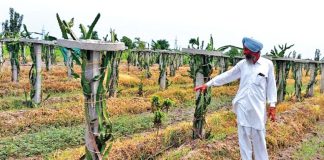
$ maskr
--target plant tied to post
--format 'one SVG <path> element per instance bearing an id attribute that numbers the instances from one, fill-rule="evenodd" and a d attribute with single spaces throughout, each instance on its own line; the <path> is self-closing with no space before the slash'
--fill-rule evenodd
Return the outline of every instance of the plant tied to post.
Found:
<path id="1" fill-rule="evenodd" d="M 294 96 L 296 96 L 297 101 L 303 101 L 302 95 L 301 94 L 302 82 L 301 78 L 302 80 L 302 64 L 300 63 L 293 63 L 292 65 L 293 77 L 294 81 L 295 79 L 294 85 L 295 91 Z M 293 58 L 296 59 L 301 59 L 301 54 L 298 54 L 296 58 L 296 53 L 297 52 L 293 51 Z"/>
<path id="2" fill-rule="evenodd" d="M 52 51 L 53 46 L 51 46 L 43 45 L 44 54 L 44 58 L 46 67 L 46 70 L 49 71 L 52 64 L 55 60 L 55 55 Z M 50 41 L 57 40 L 57 38 L 49 35 L 49 31 L 46 35 L 45 33 L 44 40 Z"/>
<path id="3" fill-rule="evenodd" d="M 281 61 L 277 61 L 276 60 L 275 65 L 276 80 L 278 88 L 277 92 L 278 98 L 278 102 L 279 102 L 283 101 L 286 94 L 286 79 L 287 81 L 289 71 L 292 64 L 292 62 Z M 286 45 L 278 45 L 278 46 L 280 50 L 279 52 L 276 47 L 270 51 L 272 57 L 276 58 L 281 57 L 281 58 L 285 57 L 285 54 L 287 50 L 294 46 L 294 44 L 290 45 L 284 44 Z M 290 57 L 290 54 L 287 56 Z"/>
<path id="4" fill-rule="evenodd" d="M 92 62 L 95 63 L 99 63 L 99 74 L 90 80 L 88 80 L 86 76 L 88 71 L 86 69 L 88 65 L 94 65 L 92 64 L 87 64 L 90 57 L 90 51 L 81 50 L 79 57 L 75 52 L 71 52 L 73 61 L 78 65 L 80 65 L 82 71 L 81 76 L 75 73 L 73 74 L 75 78 L 81 77 L 81 83 L 85 100 L 86 132 L 86 142 L 89 142 L 86 145 L 86 154 L 80 158 L 93 159 L 107 159 L 110 151 L 112 147 L 112 142 L 107 147 L 107 142 L 113 140 L 112 129 L 112 124 L 109 118 L 109 115 L 107 111 L 106 101 L 105 96 L 106 98 L 107 91 L 109 91 L 109 80 L 111 79 L 112 69 L 110 66 L 111 60 L 114 53 L 110 51 L 105 54 L 102 54 L 100 62 Z M 68 39 L 68 34 L 72 39 L 77 40 L 77 39 L 71 28 L 73 25 L 73 19 L 67 24 L 65 20 L 62 21 L 57 13 L 57 19 L 61 29 L 63 38 Z M 100 17 L 100 14 L 98 14 L 90 26 L 88 26 L 88 31 L 81 23 L 79 27 L 82 34 L 81 39 L 95 39 L 94 28 Z M 97 92 L 93 94 L 92 92 L 91 84 L 98 81 Z M 96 119 L 91 119 L 90 110 L 95 110 L 96 115 Z M 97 128 L 97 131 L 94 131 L 93 128 Z"/>
<path id="5" fill-rule="evenodd" d="M 188 71 L 190 76 L 193 80 L 195 86 L 197 85 L 201 85 L 207 82 L 211 79 L 210 76 L 212 73 L 213 69 L 211 64 L 212 60 L 212 57 L 205 55 L 191 55 L 190 64 L 190 70 Z M 193 139 L 202 138 L 203 138 L 203 130 L 205 122 L 205 117 L 207 110 L 207 106 L 210 104 L 211 100 L 211 88 L 206 88 L 208 89 L 204 92 L 200 92 L 196 93 L 196 99 L 195 106 L 196 104 L 193 122 Z M 210 42 L 207 46 L 207 50 L 213 50 L 213 40 L 211 36 Z"/>
<path id="6" fill-rule="evenodd" d="M 158 82 L 160 85 L 162 81 L 162 84 L 164 80 L 166 81 L 165 84 L 165 88 L 161 88 L 162 90 L 167 89 L 169 85 L 170 85 L 168 80 L 167 77 L 167 73 L 166 68 L 169 62 L 169 59 L 168 54 L 162 53 L 160 53 L 159 56 L 159 78 Z"/>
<path id="7" fill-rule="evenodd" d="M 110 52 L 109 54 L 111 55 L 110 59 L 111 71 L 109 72 L 110 76 L 109 81 L 109 85 L 108 96 L 111 97 L 116 97 L 117 95 L 118 83 L 119 75 L 119 71 L 118 69 L 122 54 L 120 53 L 122 52 Z M 110 29 L 111 38 L 111 42 L 115 42 L 118 41 L 117 34 L 116 34 L 114 29 Z"/>
<path id="8" fill-rule="evenodd" d="M 202 138 L 203 138 L 203 129 L 205 122 L 205 117 L 207 110 L 207 106 L 210 104 L 211 100 L 211 89 L 207 88 L 206 92 L 202 92 L 196 93 L 196 103 L 195 101 L 196 106 L 194 115 L 193 126 L 193 139 Z M 201 85 L 209 81 L 210 80 L 210 76 L 212 72 L 211 57 L 203 55 L 192 55 L 191 57 L 190 64 L 190 68 L 189 72 L 190 76 L 193 80 L 195 85 Z"/>
<path id="9" fill-rule="evenodd" d="M 32 54 L 33 53 L 34 53 L 34 46 L 32 45 L 30 45 L 30 52 L 31 54 L 30 54 L 32 62 L 32 65 L 29 72 L 29 78 L 31 87 L 30 94 L 30 99 L 31 99 L 35 96 L 36 90 L 33 86 L 35 86 L 36 80 L 37 71 L 36 68 L 36 55 Z M 29 106 L 33 106 L 32 101 L 30 101 L 27 105 Z"/>
<path id="10" fill-rule="evenodd" d="M 307 85 L 305 97 L 312 97 L 313 95 L 313 91 L 311 91 L 316 83 L 317 83 L 316 78 L 317 75 L 319 70 L 320 70 L 319 66 L 316 62 L 315 64 L 313 63 L 314 64 L 309 64 L 310 66 L 311 71 L 310 76 L 310 80 L 308 84 Z M 320 50 L 318 49 L 316 49 L 314 59 L 315 61 L 319 61 L 320 59 Z"/>
<path id="11" fill-rule="evenodd" d="M 10 42 L 6 42 L 6 47 L 10 54 L 10 59 L 12 74 L 12 81 L 14 82 L 18 82 L 18 78 L 20 70 L 19 59 L 19 55 L 18 55 L 20 48 L 19 38 L 21 37 L 20 33 L 21 25 L 22 27 L 23 16 L 17 12 L 12 8 L 10 8 L 9 11 L 10 19 L 2 23 L 3 31 L 3 37 L 6 38 L 11 39 L 11 41 Z"/>

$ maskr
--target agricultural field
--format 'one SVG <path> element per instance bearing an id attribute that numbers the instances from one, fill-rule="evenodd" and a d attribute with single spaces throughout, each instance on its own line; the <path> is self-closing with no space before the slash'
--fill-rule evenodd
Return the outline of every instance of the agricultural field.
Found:
<path id="1" fill-rule="evenodd" d="M 112 126 L 113 141 L 108 142 L 112 147 L 109 153 L 109 159 L 240 159 L 235 115 L 231 110 L 231 102 L 235 95 L 238 88 L 238 81 L 219 87 L 212 88 L 211 95 L 211 102 L 207 108 L 205 130 L 205 138 L 192 140 L 192 125 L 195 109 L 195 96 L 193 80 L 188 73 L 190 67 L 187 63 L 177 68 L 175 76 L 168 76 L 169 85 L 167 89 L 161 90 L 158 82 L 159 76 L 159 64 L 153 64 L 150 68 L 151 78 L 144 78 L 145 70 L 133 65 L 127 66 L 127 56 L 123 56 L 119 65 L 119 75 L 117 92 L 116 96 L 109 97 L 106 104 Z M 57 64 L 53 65 L 51 70 L 47 71 L 42 63 L 42 103 L 32 106 L 28 105 L 31 86 L 28 77 L 31 65 L 30 58 L 27 64 L 20 66 L 19 82 L 11 82 L 11 63 L 5 62 L 0 73 L 0 159 L 78 159 L 85 154 L 85 132 L 84 128 L 85 118 L 85 104 L 80 79 L 67 78 L 67 68 L 63 62 L 63 58 L 56 49 L 57 57 Z M 290 72 L 287 81 L 285 101 L 277 104 L 277 122 L 267 122 L 267 137 L 268 151 L 272 159 L 323 159 L 324 152 L 323 147 L 323 120 L 324 94 L 320 94 L 320 88 L 319 83 L 315 83 L 314 96 L 297 101 L 294 95 L 294 80 Z M 162 123 L 158 128 L 154 125 L 154 113 L 152 113 L 152 97 L 159 97 L 160 101 L 168 100 L 173 103 L 167 111 L 163 110 Z M 302 89 L 302 95 L 305 95 L 306 85 L 310 79 L 303 70 Z M 214 68 L 211 77 L 219 74 L 219 68 Z M 74 65 L 75 73 L 81 73 L 80 66 Z M 320 74 L 315 79 L 320 82 Z M 5 58 L 9 57 L 5 53 Z"/>

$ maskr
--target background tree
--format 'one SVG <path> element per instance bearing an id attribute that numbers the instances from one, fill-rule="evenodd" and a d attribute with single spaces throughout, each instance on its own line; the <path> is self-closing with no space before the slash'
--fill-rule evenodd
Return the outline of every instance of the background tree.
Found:
<path id="1" fill-rule="evenodd" d="M 139 37 L 137 37 L 136 36 L 135 41 L 134 43 L 136 48 L 139 49 L 145 49 L 145 43 L 147 42 L 141 41 Z"/>
<path id="2" fill-rule="evenodd" d="M 131 39 L 126 36 L 123 36 L 121 40 L 121 42 L 124 42 L 126 44 L 124 45 L 128 47 L 128 49 L 132 49 L 136 46 L 133 45 L 135 45 L 132 41 Z"/>
<path id="3" fill-rule="evenodd" d="M 207 45 L 206 50 L 211 51 L 215 50 L 214 49 L 214 46 L 213 39 L 212 35 L 210 35 L 210 41 Z"/>
<path id="4" fill-rule="evenodd" d="M 195 38 L 191 38 L 189 41 L 189 43 L 191 46 L 191 48 L 195 49 L 195 45 L 196 47 L 197 45 L 198 44 L 196 39 Z"/>
<path id="5" fill-rule="evenodd" d="M 160 39 L 162 40 L 157 40 L 156 43 L 153 39 L 152 42 L 151 46 L 153 50 L 162 49 L 160 50 L 165 50 L 169 49 L 169 45 L 170 46 L 168 41 L 164 39 Z"/>
<path id="6" fill-rule="evenodd" d="M 14 41 L 6 43 L 7 49 L 9 51 L 10 57 L 11 66 L 12 74 L 12 81 L 14 82 L 18 82 L 19 71 L 20 69 L 19 62 L 19 58 L 18 54 L 20 49 L 20 45 L 16 40 L 20 38 L 20 32 L 22 24 L 23 19 L 23 15 L 22 15 L 17 12 L 12 8 L 10 8 L 9 11 L 10 19 L 2 23 L 2 24 L 4 35 L 5 38 L 9 38 L 14 39 Z"/>
<path id="7" fill-rule="evenodd" d="M 224 53 L 226 55 L 230 56 L 229 60 L 232 65 L 234 65 L 237 63 L 233 60 L 237 60 L 234 58 L 237 56 L 243 56 L 242 52 L 243 51 L 235 47 L 230 47 L 230 50 Z"/>

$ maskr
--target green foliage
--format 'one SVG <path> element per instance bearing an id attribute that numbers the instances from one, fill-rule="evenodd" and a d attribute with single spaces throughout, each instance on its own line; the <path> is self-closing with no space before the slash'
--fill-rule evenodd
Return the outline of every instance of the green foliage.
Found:
<path id="1" fill-rule="evenodd" d="M 145 49 L 145 46 L 146 42 L 142 41 L 141 41 L 139 37 L 136 37 L 135 40 L 134 44 L 137 49 Z"/>
<path id="2" fill-rule="evenodd" d="M 126 47 L 127 45 L 128 49 L 133 49 L 135 47 L 131 39 L 125 36 L 123 36 L 121 40 L 121 42 L 124 42 L 125 44 Z"/>
<path id="3" fill-rule="evenodd" d="M 109 89 L 110 85 L 109 84 L 112 74 L 112 69 L 111 65 L 113 65 L 112 60 L 113 56 L 117 54 L 114 52 L 109 52 L 101 56 L 100 70 L 100 74 L 91 80 L 86 80 L 86 70 L 87 62 L 90 57 L 89 51 L 81 50 L 81 55 L 79 56 L 72 52 L 72 57 L 76 64 L 81 65 L 81 71 L 82 69 L 81 78 L 81 83 L 84 95 L 86 99 L 91 100 L 92 90 L 91 92 L 90 82 L 99 81 L 97 90 L 95 102 L 95 111 L 97 112 L 98 120 L 98 128 L 99 136 L 93 136 L 96 143 L 94 147 L 99 149 L 100 153 L 100 156 L 107 156 L 110 150 L 105 148 L 107 144 L 106 142 L 113 139 L 112 134 L 112 126 L 107 110 L 105 94 Z M 81 23 L 79 27 L 81 30 L 81 39 L 88 39 L 97 38 L 98 36 L 94 34 L 94 28 L 98 21 L 100 17 L 100 13 L 98 13 L 96 17 L 89 27 L 88 25 L 88 32 L 86 29 Z M 77 40 L 76 36 L 71 29 L 74 20 L 72 17 L 71 22 L 67 23 L 63 20 L 62 22 L 57 13 L 57 18 L 61 29 L 63 38 L 67 39 L 68 34 L 73 38 L 71 39 Z M 114 30 L 111 29 L 111 41 L 114 42 L 118 40 Z M 88 112 L 86 112 L 86 122 L 88 126 L 93 126 L 93 122 L 90 122 L 90 117 Z M 104 79 L 106 79 L 106 85 L 104 85 Z M 86 107 L 90 107 L 87 104 Z M 108 70 L 106 73 L 106 68 Z M 86 153 L 93 154 L 88 152 Z M 87 157 L 90 155 L 86 155 Z"/>
<path id="4" fill-rule="evenodd" d="M 203 92 L 199 92 L 198 98 L 196 100 L 196 106 L 194 115 L 193 126 L 193 139 L 199 138 L 203 138 L 202 131 L 206 122 L 205 119 L 206 114 L 207 110 L 207 106 L 210 104 L 211 100 L 211 90 L 209 87 L 206 92 L 202 93 Z"/>
<path id="5" fill-rule="evenodd" d="M 242 56 L 242 52 L 241 52 L 236 48 L 231 48 L 227 53 L 226 51 L 225 55 L 229 55 L 230 57 L 241 56 Z"/>
<path id="6" fill-rule="evenodd" d="M 278 46 L 280 50 L 279 52 L 276 47 L 276 46 L 273 47 L 275 48 L 270 51 L 270 52 L 273 57 L 284 57 L 287 50 L 294 46 L 294 44 L 290 45 L 287 46 L 287 43 L 283 44 L 285 45 L 278 45 Z"/>
<path id="7" fill-rule="evenodd" d="M 160 106 L 160 102 L 161 104 L 160 99 L 162 99 L 158 96 L 154 95 L 153 97 L 152 95 L 151 102 L 151 107 L 153 112 L 159 108 Z"/>
<path id="8" fill-rule="evenodd" d="M 140 84 L 138 86 L 138 95 L 142 97 L 143 96 L 144 88 L 143 90 L 144 84 L 143 86 L 143 81 L 141 78 Z"/>
<path id="9" fill-rule="evenodd" d="M 210 41 L 207 45 L 206 50 L 209 51 L 213 51 L 214 49 L 214 44 L 212 35 L 210 35 Z"/>
<path id="10" fill-rule="evenodd" d="M 133 134 L 136 133 L 138 133 L 142 131 L 153 127 L 152 118 L 154 118 L 151 114 L 147 114 L 141 115 L 143 114 L 139 115 L 124 115 L 112 118 L 113 125 L 113 129 L 114 137 L 120 137 Z"/>
<path id="11" fill-rule="evenodd" d="M 9 13 L 10 17 L 9 20 L 4 20 L 6 21 L 2 23 L 3 33 L 5 38 L 11 38 L 15 40 L 12 42 L 8 42 L 6 43 L 7 49 L 11 54 L 11 58 L 10 60 L 11 66 L 17 66 L 17 75 L 19 75 L 20 67 L 19 62 L 19 58 L 18 54 L 20 49 L 20 45 L 18 41 L 16 40 L 20 38 L 20 31 L 22 26 L 23 16 L 17 12 L 12 8 L 9 9 Z"/>
<path id="12" fill-rule="evenodd" d="M 200 45 L 199 38 L 198 36 L 195 40 L 195 38 L 192 38 L 189 40 L 189 44 L 191 44 L 191 46 L 193 49 L 199 49 L 199 43 Z M 195 47 L 196 45 L 196 48 Z"/>
<path id="13" fill-rule="evenodd" d="M 100 13 L 98 13 L 91 25 L 90 24 L 89 29 L 86 35 L 82 35 L 85 36 L 82 38 L 87 39 L 96 38 L 92 36 L 94 35 L 92 34 L 97 33 L 93 31 L 93 30 L 98 21 L 100 17 Z"/>
<path id="14" fill-rule="evenodd" d="M 162 125 L 162 119 L 164 116 L 164 112 L 163 114 L 162 109 L 163 105 L 162 107 L 160 100 L 161 98 L 158 96 L 153 96 L 151 99 L 151 105 L 154 116 L 153 122 L 154 124 L 154 126 L 159 127 Z"/>
<path id="15" fill-rule="evenodd" d="M 191 44 L 191 48 L 196 48 L 193 46 L 197 44 L 197 43 L 195 38 L 191 38 L 189 41 L 189 44 Z"/>
<path id="16" fill-rule="evenodd" d="M 160 71 L 158 83 L 160 83 L 165 73 L 165 77 L 167 75 L 166 70 L 167 65 L 168 67 L 169 59 L 168 54 L 166 54 L 160 53 L 159 58 L 159 71 Z M 166 78 L 166 89 L 169 86 L 167 76 Z"/>
<path id="17" fill-rule="evenodd" d="M 53 36 L 49 35 L 49 32 L 47 32 L 44 37 L 44 40 L 51 41 L 57 40 L 57 38 Z"/>
<path id="18" fill-rule="evenodd" d="M 19 76 L 20 69 L 19 58 L 19 54 L 18 54 L 20 49 L 20 45 L 18 41 L 14 41 L 6 43 L 7 49 L 11 54 L 11 58 L 10 60 L 11 66 L 12 66 L 16 66 L 17 68 L 17 72 L 19 73 L 17 73 Z M 12 67 L 12 71 L 13 71 L 13 67 Z"/>
<path id="19" fill-rule="evenodd" d="M 321 54 L 319 49 L 316 49 L 315 52 L 314 60 L 317 61 L 321 60 L 320 59 Z"/>
<path id="20" fill-rule="evenodd" d="M 289 90 L 289 86 L 287 84 L 286 88 L 286 92 L 291 93 L 295 92 L 294 94 L 296 97 L 298 101 L 302 101 L 303 100 L 301 95 L 301 91 L 303 86 L 302 87 L 302 82 L 303 81 L 298 81 L 297 73 L 299 72 L 301 73 L 299 73 L 301 77 L 300 76 L 300 80 L 301 80 L 302 74 L 302 64 L 298 63 L 292 63 L 292 70 L 293 78 L 295 82 L 294 83 L 294 89 L 296 90 L 290 89 L 292 90 Z M 297 52 L 293 51 L 293 58 L 300 59 L 301 59 L 301 55 L 299 53 L 296 58 L 296 53 Z"/>
<path id="21" fill-rule="evenodd" d="M 22 37 L 32 39 L 31 34 L 28 30 L 26 25 L 24 23 L 23 27 L 24 31 L 21 33 Z"/>
<path id="22" fill-rule="evenodd" d="M 28 157 L 38 155 L 45 155 L 59 149 L 63 149 L 69 147 L 78 146 L 84 143 L 83 136 L 84 132 L 83 127 L 74 127 L 72 128 L 68 127 L 58 128 L 51 128 L 43 130 L 40 132 L 32 134 L 28 134 L 20 136 L 1 139 L 0 141 L 0 145 L 2 149 L 0 151 L 0 159 L 7 159 L 10 157 Z"/>
<path id="23" fill-rule="evenodd" d="M 163 106 L 163 110 L 164 108 L 168 113 L 169 108 L 173 106 L 175 103 L 175 102 L 168 98 L 164 100 L 162 106 Z"/>
<path id="24" fill-rule="evenodd" d="M 313 136 L 308 137 L 307 140 L 303 140 L 300 146 L 297 150 L 294 151 L 291 158 L 301 160 L 308 160 L 321 159 L 321 158 L 324 154 L 324 143 L 323 139 L 324 127 L 323 123 L 320 122 L 316 125 L 315 132 L 313 131 L 312 130 Z"/>
<path id="25" fill-rule="evenodd" d="M 162 99 L 161 97 L 154 95 L 153 95 L 151 99 L 151 105 L 152 111 L 154 114 L 154 121 L 153 119 L 154 124 L 156 127 L 160 127 L 162 124 L 162 120 L 165 116 L 165 113 L 162 111 L 164 110 L 168 111 L 169 108 L 174 105 L 174 101 L 168 98 L 163 100 Z"/>
<path id="26" fill-rule="evenodd" d="M 311 88 L 315 85 L 317 81 L 316 82 L 316 78 L 320 69 L 320 65 L 316 63 L 317 64 L 308 64 L 310 65 L 308 66 L 313 65 L 314 69 L 312 70 L 313 74 L 311 74 L 310 81 L 307 85 L 306 91 L 306 95 L 305 95 L 306 97 L 311 96 L 309 92 Z M 314 59 L 315 61 L 319 61 L 320 59 L 320 50 L 318 49 L 316 49 Z"/>
<path id="27" fill-rule="evenodd" d="M 229 51 L 224 54 L 230 56 L 229 60 L 231 64 L 235 65 L 234 58 L 237 56 L 243 56 L 242 51 L 243 50 L 240 50 L 236 47 L 231 47 Z"/>
<path id="28" fill-rule="evenodd" d="M 194 139 L 198 138 L 202 138 L 202 132 L 205 121 L 205 115 L 207 110 L 207 106 L 210 104 L 211 100 L 211 91 L 209 87 L 206 92 L 203 93 L 199 92 L 197 97 L 196 98 L 196 106 L 194 115 L 193 128 L 193 137 Z M 202 55 L 192 55 L 191 57 L 189 75 L 193 80 L 195 86 L 196 85 L 197 77 L 196 77 L 198 73 L 202 74 L 203 76 L 203 83 L 205 83 L 209 81 L 210 80 L 210 76 L 213 70 L 211 63 L 212 61 L 211 57 Z"/>
<path id="29" fill-rule="evenodd" d="M 184 65 L 189 64 L 190 64 L 191 59 L 189 55 L 183 55 L 183 63 Z"/>
<path id="30" fill-rule="evenodd" d="M 119 41 L 118 37 L 117 39 L 117 33 L 116 35 L 115 29 L 110 28 L 112 29 L 110 29 L 111 38 L 111 42 L 114 42 L 112 43 Z"/>
<path id="31" fill-rule="evenodd" d="M 69 39 L 68 35 L 70 35 L 73 40 L 77 40 L 77 38 L 72 30 L 72 28 L 74 24 L 74 18 L 73 18 L 68 22 L 67 22 L 64 20 L 62 21 L 58 13 L 56 15 L 58 23 L 59 23 L 59 26 L 61 30 L 62 36 L 65 39 Z"/>
<path id="32" fill-rule="evenodd" d="M 23 19 L 23 15 L 22 15 L 17 12 L 12 8 L 9 8 L 9 12 L 10 18 L 9 20 L 5 20 L 2 24 L 4 36 L 6 38 L 19 38 L 21 28 Z"/>
<path id="33" fill-rule="evenodd" d="M 31 53 L 30 55 L 33 63 L 32 64 L 31 68 L 29 72 L 29 77 L 30 85 L 32 86 L 31 88 L 30 95 L 30 99 L 32 99 L 35 95 L 36 90 L 35 89 L 34 87 L 36 83 L 37 70 L 36 69 L 36 55 L 32 54 L 33 52 L 34 54 L 34 47 L 32 44 L 30 47 L 30 53 Z M 32 107 L 32 104 L 31 105 Z"/>
<path id="34" fill-rule="evenodd" d="M 208 56 L 194 55 L 192 55 L 190 61 L 190 66 L 189 75 L 193 80 L 195 85 L 196 81 L 196 76 L 198 72 L 202 73 L 206 78 L 209 77 L 211 74 L 213 69 L 212 68 L 211 61 L 212 63 L 212 58 Z M 204 79 L 206 80 L 208 79 Z"/>
<path id="35" fill-rule="evenodd" d="M 153 50 L 159 50 L 157 49 L 165 50 L 169 49 L 169 42 L 167 40 L 163 39 L 159 40 L 156 41 L 156 43 L 153 39 L 152 42 L 152 44 L 151 45 Z"/>
<path id="36" fill-rule="evenodd" d="M 288 74 L 291 66 L 293 64 L 290 62 L 280 61 L 276 61 L 275 65 L 275 69 L 276 79 L 278 90 L 277 89 L 278 96 L 281 93 L 283 93 L 283 97 L 285 97 L 286 91 L 286 79 L 288 78 Z M 272 57 L 290 57 L 291 51 L 288 56 L 284 54 L 286 54 L 287 50 L 294 46 L 294 44 L 292 45 L 287 45 L 287 43 L 283 44 L 285 45 L 278 45 L 278 46 L 280 50 L 277 49 L 276 46 L 270 51 Z M 281 73 L 283 73 L 281 78 L 279 75 Z M 280 96 L 277 97 L 280 101 Z M 285 67 L 285 70 L 282 69 Z"/>
<path id="37" fill-rule="evenodd" d="M 199 37 L 197 37 L 196 41 L 197 49 L 199 49 L 200 44 Z"/>

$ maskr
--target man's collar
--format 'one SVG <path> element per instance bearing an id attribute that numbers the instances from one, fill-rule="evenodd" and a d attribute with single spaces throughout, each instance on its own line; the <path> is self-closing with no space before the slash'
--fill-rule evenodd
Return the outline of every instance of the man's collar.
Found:
<path id="1" fill-rule="evenodd" d="M 256 63 L 262 64 L 263 62 L 263 58 L 260 56 Z"/>

